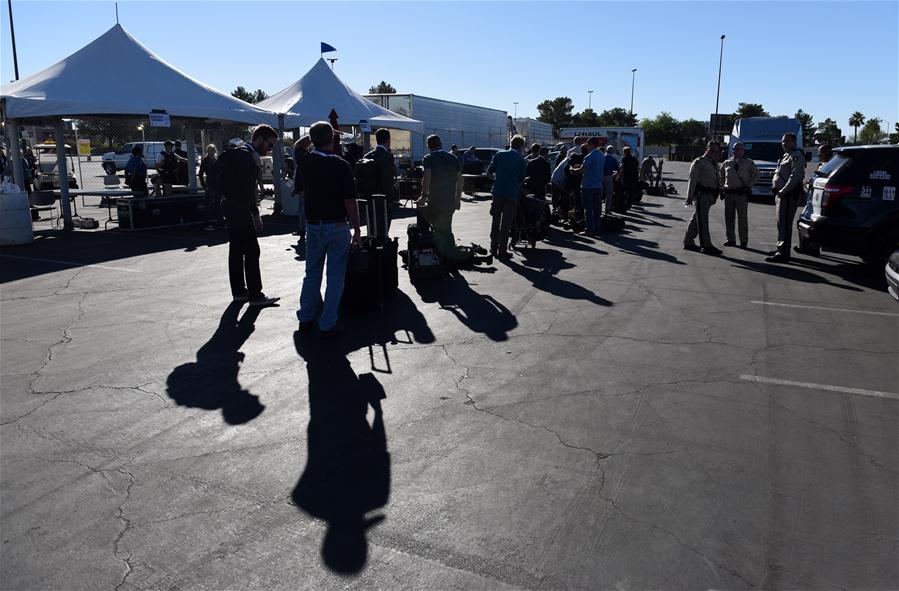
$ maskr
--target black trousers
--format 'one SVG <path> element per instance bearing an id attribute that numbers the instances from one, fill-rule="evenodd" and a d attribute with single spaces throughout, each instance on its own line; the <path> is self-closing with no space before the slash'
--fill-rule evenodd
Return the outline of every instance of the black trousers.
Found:
<path id="1" fill-rule="evenodd" d="M 229 267 L 229 276 L 232 296 L 248 295 L 251 300 L 262 296 L 262 282 L 259 264 L 260 252 L 255 229 L 251 215 L 247 208 L 241 208 L 235 211 L 234 207 L 226 207 L 228 229 L 229 249 L 228 263 Z"/>

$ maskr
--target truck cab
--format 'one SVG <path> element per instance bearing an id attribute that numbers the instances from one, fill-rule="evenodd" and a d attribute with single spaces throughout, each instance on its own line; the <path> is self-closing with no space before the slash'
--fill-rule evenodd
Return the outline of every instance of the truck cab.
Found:
<path id="1" fill-rule="evenodd" d="M 740 141 L 744 144 L 745 157 L 752 159 L 758 167 L 759 179 L 752 188 L 752 196 L 759 198 L 773 198 L 772 181 L 778 162 L 784 154 L 781 142 L 784 133 L 795 133 L 797 138 L 797 149 L 803 150 L 804 146 L 801 123 L 797 119 L 764 117 L 755 117 L 737 119 L 728 140 L 727 158 L 733 156 L 733 146 Z"/>

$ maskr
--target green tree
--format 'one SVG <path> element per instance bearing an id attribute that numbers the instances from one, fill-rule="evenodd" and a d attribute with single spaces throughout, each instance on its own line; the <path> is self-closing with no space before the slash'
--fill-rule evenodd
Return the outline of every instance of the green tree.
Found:
<path id="1" fill-rule="evenodd" d="M 397 91 L 395 87 L 383 80 L 376 85 L 370 87 L 369 92 L 371 94 L 395 94 Z"/>
<path id="2" fill-rule="evenodd" d="M 600 126 L 598 114 L 590 108 L 588 108 L 581 112 L 574 114 L 572 118 L 572 125 L 579 127 L 596 127 Z"/>
<path id="3" fill-rule="evenodd" d="M 882 141 L 886 134 L 881 127 L 881 119 L 875 117 L 868 120 L 861 129 L 860 138 L 862 144 L 876 144 Z"/>
<path id="4" fill-rule="evenodd" d="M 888 140 L 890 144 L 899 144 L 899 121 L 893 125 L 894 127 L 895 133 L 891 133 Z"/>
<path id="5" fill-rule="evenodd" d="M 857 143 L 858 137 L 858 128 L 865 124 L 866 118 L 862 112 L 856 111 L 849 117 L 848 124 L 855 129 L 854 139 L 854 143 Z"/>
<path id="6" fill-rule="evenodd" d="M 573 112 L 573 105 L 572 100 L 568 97 L 558 97 L 551 100 L 545 100 L 536 106 L 539 113 L 538 120 L 552 125 L 554 135 L 558 135 L 559 128 L 569 126 L 573 123 L 572 110 Z"/>
<path id="7" fill-rule="evenodd" d="M 708 132 L 706 122 L 693 119 L 687 119 L 682 122 L 680 126 L 680 139 L 679 143 L 692 144 L 700 144 L 706 142 L 708 138 Z"/>
<path id="8" fill-rule="evenodd" d="M 630 113 L 626 110 L 620 107 L 616 107 L 602 112 L 599 116 L 599 125 L 610 127 L 631 127 L 636 126 L 637 120 L 636 114 Z"/>
<path id="9" fill-rule="evenodd" d="M 242 86 L 238 86 L 231 94 L 234 97 L 251 104 L 256 104 L 268 98 L 268 95 L 260 89 L 253 91 L 249 91 Z"/>
<path id="10" fill-rule="evenodd" d="M 815 128 L 813 124 L 813 116 L 805 112 L 800 108 L 795 114 L 795 118 L 801 122 L 803 138 L 809 140 L 813 138 L 815 132 Z"/>
<path id="11" fill-rule="evenodd" d="M 675 144 L 681 141 L 681 122 L 673 117 L 669 112 L 662 112 L 654 118 L 644 119 L 640 123 L 644 131 L 646 145 L 651 145 L 655 146 Z"/>
<path id="12" fill-rule="evenodd" d="M 761 104 L 740 102 L 737 109 L 734 114 L 737 118 L 762 117 L 766 117 L 770 114 L 765 110 Z"/>
<path id="13" fill-rule="evenodd" d="M 827 143 L 833 146 L 837 146 L 841 144 L 841 131 L 834 120 L 827 117 L 818 127 L 814 134 L 815 140 L 819 143 Z"/>

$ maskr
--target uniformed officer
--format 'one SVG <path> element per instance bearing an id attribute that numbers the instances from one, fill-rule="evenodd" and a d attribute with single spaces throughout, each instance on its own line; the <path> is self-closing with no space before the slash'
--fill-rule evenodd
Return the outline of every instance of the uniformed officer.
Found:
<path id="1" fill-rule="evenodd" d="M 776 216 L 778 237 L 776 249 L 765 260 L 769 262 L 788 262 L 791 254 L 791 238 L 793 221 L 798 204 L 802 197 L 806 163 L 803 153 L 796 148 L 796 134 L 788 133 L 782 137 L 782 146 L 785 154 L 778 163 L 772 182 L 772 186 L 775 197 Z"/>
<path id="2" fill-rule="evenodd" d="M 741 248 L 746 249 L 748 240 L 748 200 L 751 193 L 751 188 L 759 178 L 759 170 L 752 159 L 744 157 L 745 150 L 743 142 L 737 142 L 733 147 L 733 156 L 724 161 L 721 168 L 721 176 L 723 183 L 723 196 L 725 207 L 725 220 L 727 240 L 723 246 L 731 247 L 736 245 L 734 226 L 734 218 L 736 213 Z"/>
<path id="3" fill-rule="evenodd" d="M 700 250 L 706 254 L 720 254 L 722 251 L 713 246 L 710 238 L 708 216 L 710 207 L 715 201 L 719 192 L 719 174 L 718 163 L 720 152 L 720 143 L 713 141 L 709 141 L 704 154 L 692 162 L 690 171 L 685 204 L 694 206 L 694 212 L 687 229 L 684 239 L 684 250 Z M 698 234 L 700 241 L 699 249 L 694 241 Z"/>

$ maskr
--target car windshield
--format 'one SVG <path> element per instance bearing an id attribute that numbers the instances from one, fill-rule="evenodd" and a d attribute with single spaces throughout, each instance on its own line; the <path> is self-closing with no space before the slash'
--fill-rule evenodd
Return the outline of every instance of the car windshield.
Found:
<path id="1" fill-rule="evenodd" d="M 745 156 L 755 161 L 777 162 L 784 154 L 783 148 L 779 142 L 744 142 Z"/>

